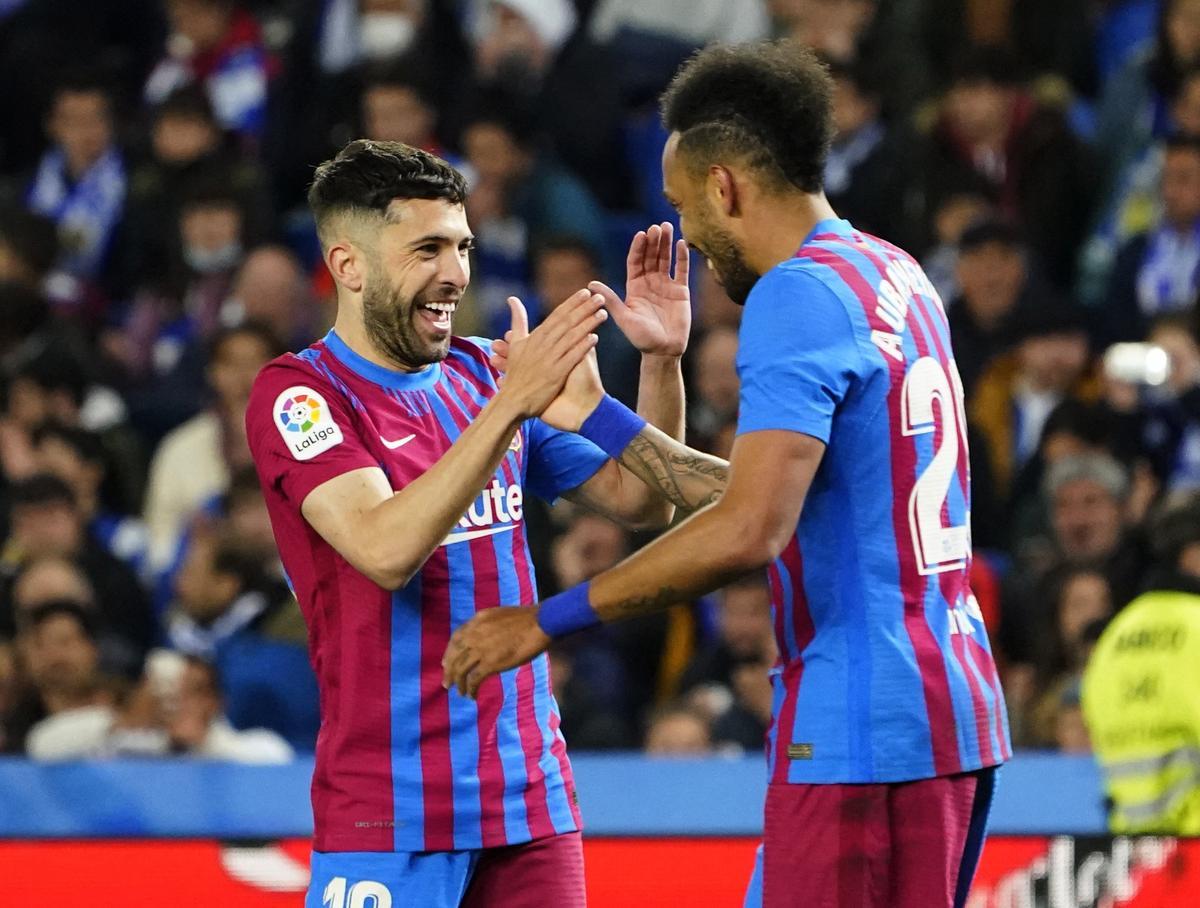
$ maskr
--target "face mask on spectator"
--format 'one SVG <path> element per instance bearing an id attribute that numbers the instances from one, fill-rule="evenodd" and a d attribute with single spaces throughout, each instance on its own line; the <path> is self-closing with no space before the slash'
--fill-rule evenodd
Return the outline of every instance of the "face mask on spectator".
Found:
<path id="1" fill-rule="evenodd" d="M 412 18 L 401 13 L 373 13 L 363 16 L 360 25 L 360 45 L 365 56 L 372 60 L 389 59 L 403 54 L 413 43 L 417 32 L 416 26 Z"/>
<path id="2" fill-rule="evenodd" d="M 241 243 L 235 241 L 214 249 L 205 249 L 189 246 L 184 248 L 184 259 L 189 268 L 198 273 L 205 275 L 212 274 L 233 269 L 241 259 L 243 251 Z"/>

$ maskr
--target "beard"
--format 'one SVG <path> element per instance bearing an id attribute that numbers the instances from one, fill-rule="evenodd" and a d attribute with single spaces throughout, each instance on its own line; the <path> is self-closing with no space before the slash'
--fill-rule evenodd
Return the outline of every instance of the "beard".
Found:
<path id="1" fill-rule="evenodd" d="M 738 305 L 744 305 L 750 293 L 760 276 L 748 264 L 741 249 L 730 234 L 710 223 L 705 218 L 701 223 L 700 235 L 694 238 L 693 242 L 710 262 L 720 284 L 731 301 Z"/>
<path id="2" fill-rule="evenodd" d="M 457 290 L 433 288 L 422 291 L 412 298 L 406 298 L 400 290 L 383 279 L 368 281 L 363 294 L 363 313 L 364 327 L 371 343 L 393 363 L 404 369 L 419 369 L 445 359 L 449 351 L 450 337 L 426 337 L 422 324 L 421 307 L 431 302 L 458 301 L 460 294 Z"/>

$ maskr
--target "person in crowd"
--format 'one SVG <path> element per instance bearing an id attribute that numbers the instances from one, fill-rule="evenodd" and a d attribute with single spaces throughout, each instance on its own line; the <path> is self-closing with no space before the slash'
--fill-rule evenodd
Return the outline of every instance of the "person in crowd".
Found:
<path id="1" fill-rule="evenodd" d="M 274 214 L 265 174 L 260 166 L 234 146 L 214 111 L 204 87 L 190 83 L 171 91 L 153 111 L 148 158 L 132 169 L 126 206 L 125 255 L 128 269 L 136 275 L 148 277 L 166 272 L 173 266 L 182 206 L 197 185 L 217 185 L 238 200 L 240 214 L 245 220 L 244 233 L 250 238 L 270 235 Z"/>
<path id="2" fill-rule="evenodd" d="M 1200 502 L 1195 497 L 1160 517 L 1153 534 L 1157 566 L 1147 591 L 1124 608 L 1103 633 L 1085 670 L 1082 689 L 1083 714 L 1107 785 L 1110 829 L 1116 834 L 1200 835 L 1200 780 L 1194 770 L 1195 741 L 1200 737 L 1200 712 L 1197 708 L 1197 693 L 1200 689 Z"/>
<path id="3" fill-rule="evenodd" d="M 201 507 L 227 488 L 231 471 L 251 463 L 244 430 L 244 412 L 257 371 L 281 352 L 281 345 L 269 329 L 253 322 L 219 332 L 211 344 L 206 373 L 213 400 L 209 407 L 164 437 L 150 465 L 144 516 L 149 535 L 149 561 L 156 573 L 168 569 L 176 557 L 186 525 Z"/>
<path id="4" fill-rule="evenodd" d="M 691 401 L 688 423 L 689 435 L 698 440 L 698 446 L 706 450 L 713 447 L 720 430 L 735 418 L 738 410 L 740 383 L 735 365 L 738 337 L 735 328 L 719 327 L 708 331 L 695 347 L 693 384 L 695 392 Z"/>
<path id="5" fill-rule="evenodd" d="M 87 529 L 87 519 L 81 511 L 69 486 L 51 474 L 37 474 L 14 485 L 10 492 L 10 533 L 3 547 L 3 567 L 9 577 L 16 576 L 27 562 L 40 557 L 55 556 L 73 561 L 83 570 L 94 593 L 98 616 L 106 633 L 118 639 L 123 646 L 109 655 L 115 663 L 112 667 L 124 673 L 136 673 L 157 632 L 147 595 L 132 569 L 109 553 Z"/>
<path id="6" fill-rule="evenodd" d="M 100 657 L 93 617 L 75 602 L 48 602 L 34 610 L 21 630 L 20 645 L 43 717 L 30 728 L 25 739 L 25 752 L 33 760 L 64 760 L 98 755 L 104 738 L 115 718 L 113 693 L 100 673 Z"/>
<path id="7" fill-rule="evenodd" d="M 260 137 L 266 126 L 269 88 L 276 64 L 265 48 L 259 22 L 236 0 L 168 0 L 167 7 L 170 29 L 164 55 L 150 75 L 144 89 L 145 100 L 152 105 L 160 103 L 175 89 L 188 84 L 197 84 L 203 87 L 222 126 L 250 142 Z"/>
<path id="8" fill-rule="evenodd" d="M 1000 214 L 1014 221 L 1045 260 L 1047 277 L 1059 290 L 1069 289 L 1074 278 L 1074 262 L 1090 215 L 1093 167 L 1087 149 L 1072 135 L 1060 111 L 1039 104 L 1017 81 L 1015 64 L 1004 51 L 986 47 L 972 48 L 962 54 L 939 117 L 927 141 L 921 173 L 925 174 L 921 190 L 927 199 L 942 198 L 945 184 L 958 185 L 971 176 L 983 179 L 994 195 Z"/>
<path id="9" fill-rule="evenodd" d="M 1197 311 L 1161 317 L 1153 323 L 1148 336 L 1149 343 L 1166 352 L 1168 359 L 1167 379 L 1162 385 L 1144 389 L 1134 414 L 1139 442 L 1139 453 L 1143 454 L 1168 494 L 1186 493 L 1200 488 L 1200 325 Z"/>
<path id="10" fill-rule="evenodd" d="M 634 736 L 621 711 L 604 702 L 595 685 L 577 674 L 576 668 L 579 645 L 572 643 L 550 651 L 550 672 L 551 684 L 561 715 L 561 726 L 563 733 L 575 751 L 627 750 L 634 746 Z"/>
<path id="11" fill-rule="evenodd" d="M 617 78 L 597 78 L 598 73 L 614 73 L 613 65 L 603 50 L 577 32 L 578 17 L 572 0 L 471 0 L 471 34 L 473 67 L 479 91 L 501 95 L 508 106 L 525 111 L 534 121 L 537 131 L 548 136 L 559 159 L 585 183 L 591 195 L 610 208 L 620 208 L 631 202 L 631 186 L 626 165 L 621 130 L 623 112 Z"/>
<path id="12" fill-rule="evenodd" d="M 226 524 L 197 527 L 189 536 L 186 553 L 174 582 L 176 596 L 166 626 L 166 636 L 175 649 L 213 664 L 222 676 L 221 693 L 229 720 L 236 728 L 265 727 L 278 733 L 300 750 L 312 751 L 319 723 L 316 681 L 309 664 L 302 622 L 294 599 L 282 584 L 269 578 L 269 567 L 259 552 L 233 535 Z"/>
<path id="13" fill-rule="evenodd" d="M 59 235 L 59 254 L 55 267 L 68 279 L 103 288 L 110 296 L 119 297 L 126 288 L 116 252 L 123 219 L 128 180 L 125 159 L 118 145 L 113 97 L 103 81 L 89 74 L 72 74 L 62 79 L 55 92 L 45 124 L 52 144 L 41 159 L 33 177 L 24 190 L 24 203 L 33 211 L 53 219 Z"/>
<path id="14" fill-rule="evenodd" d="M 651 757 L 697 757 L 709 754 L 713 751 L 712 729 L 706 717 L 694 709 L 678 704 L 670 704 L 654 711 L 649 718 L 645 737 L 644 752 Z"/>
<path id="15" fill-rule="evenodd" d="M 1130 239 L 1120 251 L 1113 268 L 1103 314 L 1104 342 L 1140 341 L 1145 338 L 1150 322 L 1157 316 L 1188 309 L 1193 305 L 1200 287 L 1200 136 L 1180 136 L 1166 140 L 1160 188 L 1162 219 L 1157 226 Z"/>
<path id="16" fill-rule="evenodd" d="M 223 326 L 238 326 L 248 322 L 264 324 L 290 350 L 302 349 L 329 328 L 329 313 L 323 313 L 318 307 L 301 265 L 295 254 L 284 246 L 268 245 L 256 248 L 248 252 L 234 279 L 229 296 L 222 306 L 221 317 Z"/>
<path id="17" fill-rule="evenodd" d="M 530 278 L 530 250 L 552 236 L 570 233 L 597 249 L 604 247 L 604 218 L 598 203 L 586 186 L 545 152 L 539 153 L 537 123 L 514 108 L 505 109 L 499 100 L 481 107 L 463 133 L 463 146 L 473 175 L 466 207 L 475 233 L 477 272 L 473 294 L 484 320 L 487 333 L 499 337 L 507 326 L 507 296 L 527 297 Z"/>
<path id="18" fill-rule="evenodd" d="M 45 215 L 30 211 L 19 204 L 11 203 L 0 208 L 0 282 L 15 284 L 40 295 L 44 290 L 46 282 L 58 258 L 58 240 L 54 221 Z"/>
<path id="19" fill-rule="evenodd" d="M 428 74 L 419 68 L 415 60 L 378 66 L 366 72 L 361 92 L 359 113 L 362 137 L 377 141 L 393 141 L 416 147 L 453 162 L 456 158 L 446 150 L 437 137 L 438 112 L 432 86 L 428 83 Z"/>
<path id="20" fill-rule="evenodd" d="M 1089 343 L 1083 314 L 1067 306 L 1051 306 L 1023 312 L 1016 327 L 1015 346 L 1011 354 L 995 359 L 980 377 L 967 406 L 968 420 L 984 437 L 990 462 L 993 486 L 1001 501 L 1007 501 L 1016 474 L 1036 453 L 1047 418 L 1057 405 L 1070 398 L 1088 402 L 1099 398 L 1097 381 L 1090 372 Z"/>

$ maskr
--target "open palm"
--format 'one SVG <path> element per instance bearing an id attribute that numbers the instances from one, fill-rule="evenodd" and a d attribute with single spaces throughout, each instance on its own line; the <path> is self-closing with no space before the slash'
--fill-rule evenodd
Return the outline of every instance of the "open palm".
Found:
<path id="1" fill-rule="evenodd" d="M 686 349 L 691 323 L 691 306 L 688 279 L 689 258 L 685 240 L 673 241 L 673 226 L 665 222 L 639 232 L 632 241 L 627 261 L 626 297 L 624 301 L 608 286 L 600 282 L 590 283 L 589 289 L 604 296 L 607 308 L 618 326 L 634 346 L 644 354 L 680 356 Z M 672 273 L 672 251 L 675 259 Z"/>

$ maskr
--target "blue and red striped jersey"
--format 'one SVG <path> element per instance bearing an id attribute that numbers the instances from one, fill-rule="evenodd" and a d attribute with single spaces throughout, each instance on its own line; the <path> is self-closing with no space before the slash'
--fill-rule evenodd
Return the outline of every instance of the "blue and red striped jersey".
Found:
<path id="1" fill-rule="evenodd" d="M 354 568 L 304 520 L 300 507 L 310 491 L 339 474 L 366 467 L 381 468 L 397 492 L 422 475 L 444 454 L 497 390 L 497 374 L 488 363 L 488 341 L 454 338 L 447 359 L 416 373 L 394 372 L 358 356 L 333 332 L 298 355 L 287 354 L 266 366 L 256 380 L 246 419 L 250 446 L 264 490 L 278 548 L 308 626 L 310 654 L 320 687 L 321 720 L 312 790 L 316 851 L 443 851 L 510 845 L 580 828 L 573 782 L 545 657 L 486 681 L 476 702 L 442 688 L 441 659 L 452 632 L 483 607 L 536 602 L 536 583 L 523 521 L 526 489 L 549 500 L 589 479 L 608 458 L 579 436 L 555 431 L 536 419 L 524 423 L 491 481 L 410 583 L 395 592 L 383 589 Z"/>
<path id="2" fill-rule="evenodd" d="M 962 391 L 942 302 L 918 264 L 900 249 L 853 229 L 845 220 L 821 221 L 796 254 L 761 277 L 747 300 L 740 332 L 738 371 L 742 383 L 738 433 L 783 429 L 815 437 L 827 445 L 789 545 L 769 569 L 779 660 L 774 677 L 774 717 L 767 741 L 771 780 L 778 782 L 823 783 L 901 782 L 968 771 L 1000 763 L 1011 755 L 1004 702 L 980 610 L 967 581 L 972 560 L 967 436 Z"/>

